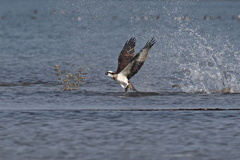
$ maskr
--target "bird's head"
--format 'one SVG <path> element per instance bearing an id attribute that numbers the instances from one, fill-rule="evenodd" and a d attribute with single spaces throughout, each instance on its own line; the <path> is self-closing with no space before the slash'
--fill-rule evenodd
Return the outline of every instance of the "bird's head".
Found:
<path id="1" fill-rule="evenodd" d="M 110 77 L 113 78 L 114 72 L 113 71 L 109 71 L 104 74 Z"/>

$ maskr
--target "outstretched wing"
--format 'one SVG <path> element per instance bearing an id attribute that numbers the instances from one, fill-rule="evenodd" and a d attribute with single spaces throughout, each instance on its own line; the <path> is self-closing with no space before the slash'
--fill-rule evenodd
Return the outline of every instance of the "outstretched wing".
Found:
<path id="1" fill-rule="evenodd" d="M 148 53 L 150 49 L 155 43 L 156 42 L 154 38 L 151 39 L 151 40 L 147 42 L 143 49 L 138 53 L 137 53 L 128 65 L 122 70 L 122 74 L 124 74 L 129 80 L 132 77 L 137 73 L 144 63 L 147 57 Z"/>
<path id="2" fill-rule="evenodd" d="M 116 73 L 120 73 L 130 62 L 131 60 L 134 56 L 134 49 L 136 41 L 135 37 L 130 38 L 127 42 L 126 42 L 118 58 L 118 67 Z"/>

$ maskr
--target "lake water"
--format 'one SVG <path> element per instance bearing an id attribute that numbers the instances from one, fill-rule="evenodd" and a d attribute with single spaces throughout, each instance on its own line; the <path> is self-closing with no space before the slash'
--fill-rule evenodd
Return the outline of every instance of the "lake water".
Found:
<path id="1" fill-rule="evenodd" d="M 146 1 L 104 0 L 100 1 L 74 0 L 69 1 L 59 0 L 44 0 L 40 1 L 26 0 L 1 0 L 0 11 L 0 141 L 0 155 L 1 159 L 101 159 L 136 159 L 140 160 L 171 159 L 238 159 L 240 155 L 240 127 L 239 123 L 240 103 L 240 69 L 240 14 L 239 9 L 240 1 Z M 106 71 L 117 69 L 117 58 L 125 42 L 134 35 L 137 40 L 135 51 L 140 51 L 147 41 L 154 36 L 157 42 L 150 51 L 147 60 L 141 69 L 130 81 L 141 93 L 131 92 L 126 93 L 118 84 L 105 75 Z"/>

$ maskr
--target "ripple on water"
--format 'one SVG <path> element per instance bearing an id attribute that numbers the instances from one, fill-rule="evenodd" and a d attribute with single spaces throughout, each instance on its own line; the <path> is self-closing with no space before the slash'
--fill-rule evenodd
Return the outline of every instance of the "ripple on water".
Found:
<path id="1" fill-rule="evenodd" d="M 212 111 L 155 111 L 151 112 L 141 111 L 130 112 L 126 111 L 98 111 L 23 111 L 0 111 L 0 129 L 0 135 L 5 138 L 0 140 L 5 144 L 0 147 L 0 154 L 2 158 L 9 159 L 44 159 L 77 159 L 81 157 L 83 159 L 93 159 L 97 158 L 104 159 L 157 159 L 161 158 L 165 159 L 194 157 L 196 159 L 209 158 L 222 160 L 227 159 L 236 159 L 239 155 L 239 150 L 240 142 L 237 140 L 240 134 L 239 127 L 239 111 L 220 111 L 216 112 Z"/>

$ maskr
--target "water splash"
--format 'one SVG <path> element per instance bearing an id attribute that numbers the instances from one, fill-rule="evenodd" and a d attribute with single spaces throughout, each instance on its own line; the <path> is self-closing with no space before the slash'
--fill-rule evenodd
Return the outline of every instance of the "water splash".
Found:
<path id="1" fill-rule="evenodd" d="M 181 30 L 186 33 L 189 37 L 190 41 L 186 44 L 187 47 L 181 49 L 181 53 L 184 58 L 184 63 L 179 63 L 179 67 L 181 71 L 184 76 L 180 85 L 184 92 L 193 92 L 214 93 L 218 92 L 220 93 L 235 92 L 239 92 L 240 87 L 238 82 L 239 76 L 239 71 L 234 69 L 240 64 L 235 60 L 240 58 L 234 51 L 233 47 L 230 43 L 227 38 L 219 37 L 212 37 L 206 36 L 199 34 L 198 30 L 188 29 L 189 28 Z"/>
<path id="2" fill-rule="evenodd" d="M 60 84 L 62 84 L 63 85 L 62 90 L 69 91 L 75 90 L 79 90 L 81 85 L 82 85 L 84 79 L 86 79 L 86 77 L 82 76 L 87 74 L 88 73 L 84 73 L 82 68 L 78 68 L 75 73 L 76 74 L 73 74 L 66 70 L 60 70 L 59 66 L 58 65 L 54 65 L 55 69 L 54 69 L 56 77 L 57 75 L 57 80 L 59 80 Z"/>

